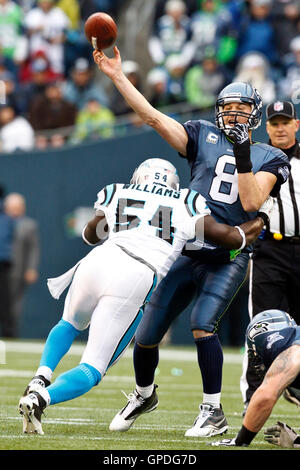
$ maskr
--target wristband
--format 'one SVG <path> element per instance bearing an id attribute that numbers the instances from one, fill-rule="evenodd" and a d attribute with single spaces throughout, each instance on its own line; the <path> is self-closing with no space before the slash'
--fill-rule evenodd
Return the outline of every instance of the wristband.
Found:
<path id="1" fill-rule="evenodd" d="M 236 445 L 238 446 L 249 445 L 254 438 L 256 436 L 257 432 L 253 432 L 248 430 L 243 424 L 235 440 Z"/>
<path id="2" fill-rule="evenodd" d="M 88 241 L 86 238 L 84 232 L 85 234 L 85 230 L 87 226 L 87 223 L 83 228 L 82 232 L 81 236 L 82 234 L 82 238 L 85 243 L 90 246 L 95 246 L 99 243 L 98 242 L 94 244 Z"/>
<path id="3" fill-rule="evenodd" d="M 250 159 L 251 158 L 247 158 L 243 157 L 245 158 L 236 158 L 236 164 L 237 172 L 240 173 L 248 173 L 252 171 L 252 163 Z"/>
<path id="4" fill-rule="evenodd" d="M 238 173 L 247 173 L 252 171 L 252 163 L 250 157 L 250 146 L 249 141 L 238 145 L 239 144 L 234 144 L 233 148 L 235 159 L 236 157 L 236 166 Z"/>
<path id="5" fill-rule="evenodd" d="M 240 226 L 235 226 L 235 227 L 239 232 L 242 238 L 242 243 L 240 247 L 239 246 L 238 250 L 242 250 L 246 245 L 246 237 L 244 232 L 241 228 Z"/>
<path id="6" fill-rule="evenodd" d="M 264 212 L 258 212 L 257 215 L 257 217 L 260 217 L 264 222 L 264 226 L 268 226 L 269 222 L 269 216 Z"/>

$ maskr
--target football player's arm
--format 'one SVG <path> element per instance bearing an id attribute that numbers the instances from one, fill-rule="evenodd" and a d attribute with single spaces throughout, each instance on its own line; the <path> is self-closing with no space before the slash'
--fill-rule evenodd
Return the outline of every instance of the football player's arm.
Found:
<path id="1" fill-rule="evenodd" d="M 276 176 L 270 172 L 261 171 L 255 174 L 255 176 L 252 171 L 247 173 L 238 173 L 238 188 L 240 200 L 244 210 L 247 212 L 252 212 L 257 211 L 269 195 L 271 192 L 277 180 Z"/>
<path id="2" fill-rule="evenodd" d="M 233 227 L 225 224 L 219 223 L 211 216 L 207 214 L 203 219 L 199 219 L 196 223 L 196 236 L 201 239 L 201 237 L 208 241 L 220 246 L 231 249 L 242 249 L 243 247 L 252 243 L 257 239 L 265 223 L 261 217 L 257 217 L 256 219 L 246 222 L 240 225 L 240 231 L 237 227 Z M 202 233 L 204 228 L 204 234 Z"/>
<path id="3" fill-rule="evenodd" d="M 227 439 L 211 444 L 218 446 L 248 446 L 252 441 L 268 419 L 277 401 L 287 386 L 291 384 L 300 373 L 300 346 L 294 345 L 289 348 L 278 355 L 271 365 L 266 374 L 263 382 L 252 396 L 244 418 L 242 427 L 235 438 L 231 439 Z"/>
<path id="4" fill-rule="evenodd" d="M 188 140 L 187 134 L 183 126 L 174 119 L 155 109 L 146 99 L 134 86 L 125 75 L 122 70 L 122 65 L 120 53 L 117 47 L 114 47 L 114 58 L 109 58 L 101 51 L 93 51 L 94 60 L 100 70 L 108 76 L 129 105 L 143 121 L 154 129 L 176 150 L 184 156 L 186 156 L 186 148 Z"/>
<path id="5" fill-rule="evenodd" d="M 89 245 L 93 246 L 97 244 L 104 238 L 106 238 L 107 232 L 107 225 L 105 215 L 104 213 L 98 210 L 96 215 L 86 224 L 82 231 L 82 237 L 85 243 Z"/>
<path id="6" fill-rule="evenodd" d="M 266 373 L 263 383 L 255 392 L 251 398 L 248 408 L 243 421 L 243 426 L 236 439 L 236 444 L 240 445 L 244 434 L 245 437 L 248 431 L 254 434 L 258 433 L 269 417 L 277 401 L 287 386 L 293 382 L 300 372 L 300 346 L 294 345 L 289 348 L 278 355 Z"/>
<path id="7" fill-rule="evenodd" d="M 243 209 L 247 212 L 254 212 L 258 210 L 270 194 L 277 180 L 276 175 L 271 172 L 265 171 L 260 171 L 254 174 L 252 170 L 251 153 L 250 149 L 251 145 L 251 136 L 247 124 L 238 124 L 230 131 L 230 138 L 233 139 L 233 150 L 236 161 L 236 165 L 238 176 L 238 190 L 240 199 Z"/>

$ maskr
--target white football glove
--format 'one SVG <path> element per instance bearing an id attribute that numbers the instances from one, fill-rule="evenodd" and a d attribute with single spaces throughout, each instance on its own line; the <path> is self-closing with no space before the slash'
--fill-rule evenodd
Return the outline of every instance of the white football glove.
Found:
<path id="1" fill-rule="evenodd" d="M 270 196 L 269 196 L 262 205 L 258 211 L 258 213 L 264 213 L 270 218 L 274 205 L 274 198 Z"/>
<path id="2" fill-rule="evenodd" d="M 264 432 L 265 436 L 264 439 L 268 442 L 275 445 L 285 448 L 296 448 L 300 447 L 300 444 L 295 444 L 294 441 L 298 436 L 296 432 L 292 428 L 286 424 L 278 421 L 276 425 L 268 428 Z"/>
<path id="3" fill-rule="evenodd" d="M 235 439 L 237 438 L 233 438 L 231 439 L 224 439 L 220 441 L 216 441 L 211 443 L 212 446 L 236 446 Z"/>

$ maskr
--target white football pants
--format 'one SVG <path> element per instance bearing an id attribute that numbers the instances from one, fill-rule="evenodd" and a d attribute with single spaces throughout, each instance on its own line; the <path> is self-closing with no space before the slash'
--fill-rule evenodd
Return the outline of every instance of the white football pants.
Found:
<path id="1" fill-rule="evenodd" d="M 97 369 L 103 376 L 108 368 L 114 364 L 121 356 L 130 343 L 143 314 L 143 306 L 149 299 L 157 284 L 157 277 L 154 271 L 147 265 L 125 253 L 122 249 L 113 243 L 106 242 L 101 246 L 94 248 L 80 263 L 76 271 L 66 297 L 63 315 L 63 319 L 69 322 L 78 330 L 84 330 L 90 325 L 88 340 L 85 350 L 81 359 L 81 363 L 88 363 Z"/>

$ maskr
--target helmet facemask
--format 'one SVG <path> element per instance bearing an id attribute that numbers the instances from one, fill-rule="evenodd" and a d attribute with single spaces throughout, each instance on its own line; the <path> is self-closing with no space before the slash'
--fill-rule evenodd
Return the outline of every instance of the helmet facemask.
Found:
<path id="1" fill-rule="evenodd" d="M 238 122 L 238 117 L 245 118 L 248 125 L 249 130 L 253 130 L 260 126 L 262 114 L 262 100 L 257 90 L 248 84 L 240 82 L 236 82 L 224 88 L 220 93 L 216 102 L 215 113 L 215 119 L 216 125 L 228 135 L 232 127 L 227 125 L 225 127 L 224 118 L 226 116 L 234 116 L 233 124 L 236 125 Z M 241 103 L 248 104 L 252 107 L 250 113 L 242 111 L 224 111 L 223 109 L 224 105 L 231 103 Z"/>

